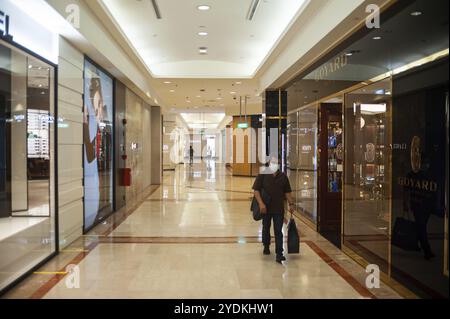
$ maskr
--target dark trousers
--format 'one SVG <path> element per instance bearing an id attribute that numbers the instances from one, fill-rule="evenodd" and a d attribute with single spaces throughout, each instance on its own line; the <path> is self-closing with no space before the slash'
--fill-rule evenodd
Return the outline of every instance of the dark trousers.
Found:
<path id="1" fill-rule="evenodd" d="M 262 224 L 263 224 L 262 235 L 262 239 L 264 247 L 269 247 L 271 242 L 271 236 L 270 232 L 272 220 L 273 220 L 275 237 L 276 251 L 276 255 L 283 255 L 283 235 L 282 230 L 284 219 L 284 214 L 272 214 L 266 213 L 268 214 L 263 215 Z"/>

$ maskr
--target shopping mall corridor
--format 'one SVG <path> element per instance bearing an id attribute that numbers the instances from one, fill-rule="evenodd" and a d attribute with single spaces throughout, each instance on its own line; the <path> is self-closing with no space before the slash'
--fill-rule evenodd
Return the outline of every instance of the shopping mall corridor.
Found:
<path id="1" fill-rule="evenodd" d="M 211 164 L 179 165 L 175 171 L 164 172 L 163 185 L 151 188 L 139 205 L 123 209 L 67 248 L 7 294 L 5 298 L 223 298 L 398 298 L 397 294 L 382 283 L 379 289 L 369 289 L 365 287 L 366 274 L 365 270 L 303 223 L 297 219 L 298 226 L 301 232 L 301 253 L 297 255 L 287 255 L 287 261 L 281 265 L 276 263 L 274 255 L 263 256 L 260 241 L 261 225 L 253 221 L 249 209 L 253 178 L 233 177 L 223 164 Z M 70 265 L 79 267 L 73 274 L 79 275 L 79 288 L 67 274 Z"/>

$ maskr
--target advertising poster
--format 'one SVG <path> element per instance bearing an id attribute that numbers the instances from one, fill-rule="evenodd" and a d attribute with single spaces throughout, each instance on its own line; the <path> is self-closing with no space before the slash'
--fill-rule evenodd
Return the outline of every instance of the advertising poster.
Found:
<path id="1" fill-rule="evenodd" d="M 113 184 L 113 79 L 89 61 L 85 60 L 84 88 L 84 126 L 83 134 L 84 156 L 84 226 L 85 232 L 112 212 Z"/>

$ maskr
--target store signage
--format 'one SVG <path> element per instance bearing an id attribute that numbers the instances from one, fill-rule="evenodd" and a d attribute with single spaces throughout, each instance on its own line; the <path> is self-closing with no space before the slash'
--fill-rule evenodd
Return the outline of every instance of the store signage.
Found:
<path id="1" fill-rule="evenodd" d="M 242 129 L 247 129 L 249 127 L 248 123 L 238 123 L 237 126 L 237 128 Z"/>
<path id="2" fill-rule="evenodd" d="M 315 73 L 315 80 L 318 81 L 327 79 L 329 75 L 330 75 L 347 66 L 348 62 L 348 57 L 346 54 L 342 54 L 342 55 L 337 57 L 332 61 L 325 64 L 318 69 Z"/>
<path id="3" fill-rule="evenodd" d="M 0 9 L 0 37 L 10 41 L 12 41 L 13 38 L 11 34 L 10 36 L 10 16 Z"/>
<path id="4" fill-rule="evenodd" d="M 435 192 L 438 190 L 438 185 L 435 181 L 427 180 L 423 180 L 406 177 L 399 177 L 398 180 L 398 185 L 424 191 Z"/>

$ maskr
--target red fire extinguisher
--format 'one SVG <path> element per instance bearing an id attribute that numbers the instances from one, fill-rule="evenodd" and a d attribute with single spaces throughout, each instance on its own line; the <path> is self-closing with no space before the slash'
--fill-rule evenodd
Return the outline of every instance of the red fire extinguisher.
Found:
<path id="1" fill-rule="evenodd" d="M 123 168 L 121 169 L 122 173 L 122 185 L 120 186 L 130 187 L 132 182 L 131 169 L 132 168 Z"/>

